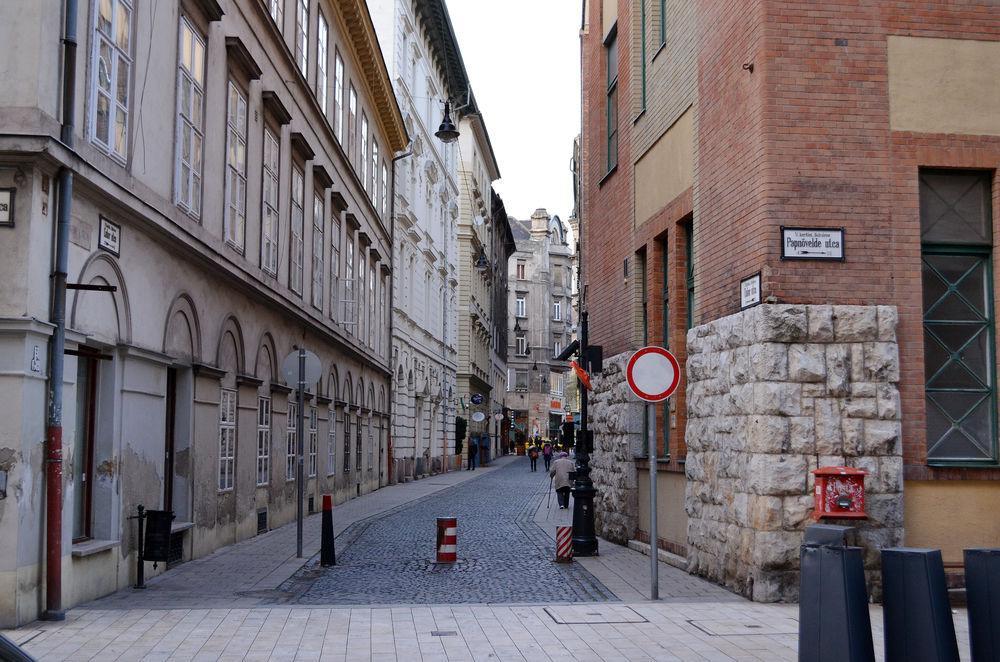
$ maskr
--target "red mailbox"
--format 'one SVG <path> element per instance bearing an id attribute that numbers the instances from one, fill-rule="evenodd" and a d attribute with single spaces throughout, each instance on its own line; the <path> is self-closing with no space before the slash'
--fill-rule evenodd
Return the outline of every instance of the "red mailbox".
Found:
<path id="1" fill-rule="evenodd" d="M 829 518 L 867 518 L 864 508 L 865 495 L 864 478 L 868 473 L 864 470 L 850 467 L 834 466 L 819 468 L 813 471 L 815 478 L 814 498 L 815 506 L 813 515 L 814 519 Z"/>

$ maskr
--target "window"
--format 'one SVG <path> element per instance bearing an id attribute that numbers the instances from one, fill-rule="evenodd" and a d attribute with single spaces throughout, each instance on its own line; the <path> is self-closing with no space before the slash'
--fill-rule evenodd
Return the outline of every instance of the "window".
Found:
<path id="1" fill-rule="evenodd" d="M 375 260 L 371 259 L 369 266 L 369 308 L 368 312 L 369 316 L 369 346 L 374 348 L 377 334 L 376 323 L 376 269 Z"/>
<path id="2" fill-rule="evenodd" d="M 235 390 L 223 388 L 220 394 L 219 443 L 219 491 L 232 490 L 234 482 L 236 432 L 236 414 L 237 410 L 236 403 L 237 394 Z"/>
<path id="3" fill-rule="evenodd" d="M 270 454 L 271 432 L 271 399 L 266 397 L 258 397 L 257 439 L 257 486 L 268 485 L 270 478 Z"/>
<path id="4" fill-rule="evenodd" d="M 359 326 L 358 337 L 362 343 L 366 342 L 367 336 L 367 328 L 368 312 L 366 309 L 366 289 L 367 257 L 363 248 L 361 249 L 358 262 L 357 287 L 358 304 L 357 311 L 357 321 Z"/>
<path id="5" fill-rule="evenodd" d="M 562 321 L 562 304 L 561 300 L 555 300 L 553 304 L 553 320 L 558 321 Z"/>
<path id="6" fill-rule="evenodd" d="M 295 480 L 296 474 L 297 446 L 297 403 L 289 400 L 287 409 L 286 430 L 286 481 L 290 481 Z"/>
<path id="7" fill-rule="evenodd" d="M 130 57 L 132 14 L 131 0 L 96 0 L 97 5 L 93 59 L 93 81 L 91 101 L 91 139 L 97 146 L 123 161 L 127 155 L 130 74 L 132 62 Z"/>
<path id="8" fill-rule="evenodd" d="M 336 408 L 330 407 L 328 414 L 329 419 L 327 466 L 327 476 L 335 474 L 336 458 Z"/>
<path id="9" fill-rule="evenodd" d="M 271 16 L 277 26 L 281 29 L 283 21 L 283 4 L 285 0 L 267 0 L 268 9 Z"/>
<path id="10" fill-rule="evenodd" d="M 660 14 L 659 19 L 660 43 L 661 46 L 666 43 L 666 0 L 659 0 L 659 10 Z"/>
<path id="11" fill-rule="evenodd" d="M 297 168 L 293 168 L 292 183 L 292 197 L 290 231 L 291 235 L 290 244 L 289 288 L 301 296 L 303 283 L 303 267 L 304 251 L 303 242 L 304 214 L 303 210 L 304 200 L 304 174 Z"/>
<path id="12" fill-rule="evenodd" d="M 264 134 L 263 157 L 263 168 L 262 223 L 261 268 L 266 272 L 272 275 L 276 275 L 278 258 L 278 231 L 279 223 L 278 219 L 279 189 L 279 145 L 274 133 L 269 129 L 265 128 Z"/>
<path id="13" fill-rule="evenodd" d="M 369 416 L 368 421 L 368 437 L 367 468 L 370 473 L 373 469 L 374 427 L 372 416 Z"/>
<path id="14" fill-rule="evenodd" d="M 518 260 L 516 264 L 516 278 L 523 281 L 526 277 L 526 264 L 524 260 Z"/>
<path id="15" fill-rule="evenodd" d="M 362 467 L 362 449 L 363 441 L 362 418 L 359 412 L 356 422 L 356 443 L 355 466 L 360 475 Z"/>
<path id="16" fill-rule="evenodd" d="M 323 305 L 324 271 L 324 253 L 325 247 L 324 230 L 325 214 L 323 197 L 317 193 L 314 197 L 312 247 L 312 287 L 311 291 L 312 305 L 321 310 Z"/>
<path id="17" fill-rule="evenodd" d="M 388 209 L 388 191 L 390 184 L 387 164 L 384 160 L 382 163 L 382 175 L 381 198 L 381 214 L 384 219 L 386 217 Z"/>
<path id="18" fill-rule="evenodd" d="M 318 416 L 316 407 L 310 407 L 309 419 L 308 438 L 309 443 L 308 456 L 308 473 L 309 477 L 315 477 L 317 473 L 318 428 Z"/>
<path id="19" fill-rule="evenodd" d="M 694 320 L 695 287 L 694 270 L 693 237 L 693 225 L 689 224 L 684 226 L 685 234 L 686 269 L 687 313 L 687 329 L 692 329 Z"/>
<path id="20" fill-rule="evenodd" d="M 362 181 L 363 187 L 366 192 L 369 191 L 369 181 L 367 176 L 368 160 L 368 142 L 369 124 L 366 114 L 362 112 L 361 126 L 360 167 L 358 174 Z"/>
<path id="21" fill-rule="evenodd" d="M 616 28 L 613 28 L 605 47 L 606 57 L 606 79 L 607 83 L 606 100 L 606 130 L 607 134 L 606 155 L 606 170 L 609 172 L 617 166 L 618 150 L 618 93 L 617 89 L 618 67 L 618 56 Z"/>
<path id="22" fill-rule="evenodd" d="M 339 305 L 340 271 L 340 242 L 341 224 L 338 215 L 334 214 L 332 217 L 331 238 L 330 285 L 330 304 L 329 313 L 332 320 L 336 321 L 340 318 L 340 314 L 338 310 Z"/>
<path id="23" fill-rule="evenodd" d="M 524 296 L 519 296 L 516 298 L 515 313 L 516 317 L 522 318 L 526 317 L 526 301 Z"/>
<path id="24" fill-rule="evenodd" d="M 371 198 L 372 203 L 377 210 L 379 199 L 379 149 L 377 141 L 373 140 L 372 143 L 372 152 L 371 177 L 372 181 Z"/>
<path id="25" fill-rule="evenodd" d="M 353 238 L 349 237 L 347 240 L 346 253 L 346 270 L 344 282 L 345 317 L 344 321 L 350 332 L 356 322 L 355 316 L 355 306 L 354 295 L 355 289 L 354 284 L 355 272 L 354 268 L 355 252 L 355 246 Z"/>
<path id="26" fill-rule="evenodd" d="M 646 110 L 647 92 L 647 29 L 646 0 L 640 0 L 640 48 L 639 52 L 640 62 L 640 106 L 642 111 Z"/>
<path id="27" fill-rule="evenodd" d="M 334 123 L 334 132 L 338 142 L 342 144 L 343 132 L 344 70 L 344 64 L 339 51 L 335 51 L 334 88 L 334 115 L 333 119 Z"/>
<path id="28" fill-rule="evenodd" d="M 662 347 L 670 348 L 670 313 L 669 298 L 670 286 L 668 252 L 668 244 L 666 239 L 660 243 L 662 259 L 661 305 L 662 331 Z M 669 456 L 670 426 L 670 399 L 663 401 L 662 408 L 662 419 L 663 423 L 660 427 L 662 431 L 663 457 Z"/>
<path id="29" fill-rule="evenodd" d="M 562 352 L 562 344 L 561 340 L 557 339 L 553 341 L 553 356 L 556 357 Z"/>
<path id="30" fill-rule="evenodd" d="M 351 460 L 350 436 L 351 422 L 350 408 L 349 405 L 345 407 L 344 418 L 343 449 L 344 472 L 345 474 L 350 472 Z"/>
<path id="31" fill-rule="evenodd" d="M 329 116 L 328 99 L 328 37 L 329 29 L 328 24 L 321 11 L 318 14 L 316 91 L 317 99 L 324 114 Z"/>
<path id="32" fill-rule="evenodd" d="M 526 337 L 523 335 L 518 335 L 515 337 L 516 347 L 516 355 L 521 356 L 525 356 L 528 354 Z"/>
<path id="33" fill-rule="evenodd" d="M 96 420 L 98 408 L 98 359 L 80 356 L 77 359 L 76 403 L 76 424 L 73 451 L 72 479 L 74 484 L 74 514 L 72 540 L 77 541 L 92 538 L 92 511 L 94 484 L 94 467 Z"/>
<path id="34" fill-rule="evenodd" d="M 246 220 L 247 146 L 247 97 L 237 85 L 230 80 L 228 91 L 227 110 L 227 132 L 225 233 L 227 242 L 242 251 L 244 247 L 244 240 Z"/>
<path id="35" fill-rule="evenodd" d="M 648 318 L 648 292 L 647 269 L 646 252 L 644 248 L 639 251 L 635 254 L 636 262 L 637 281 L 639 301 L 639 320 L 641 337 L 643 344 L 647 344 L 649 339 Z"/>
<path id="36" fill-rule="evenodd" d="M 205 45 L 201 37 L 193 28 L 186 18 L 182 17 L 180 25 L 179 50 L 177 145 L 176 150 L 176 204 L 193 216 L 199 217 L 201 209 L 201 195 L 204 95 L 204 67 Z"/>
<path id="37" fill-rule="evenodd" d="M 379 292 L 379 316 L 380 332 L 379 337 L 380 351 L 380 355 L 384 356 L 385 352 L 383 348 L 388 346 L 388 342 L 385 337 L 388 321 L 386 317 L 386 295 L 387 281 L 384 276 L 381 280 L 381 286 Z"/>
<path id="38" fill-rule="evenodd" d="M 308 0 L 296 0 L 297 7 L 296 12 L 295 51 L 295 59 L 299 69 L 304 76 L 307 76 L 308 58 L 308 26 L 309 16 Z"/>
<path id="39" fill-rule="evenodd" d="M 528 373 L 524 370 L 515 370 L 515 390 L 517 391 L 524 392 L 528 390 Z"/>
<path id="40" fill-rule="evenodd" d="M 948 170 L 922 170 L 919 179 L 920 217 L 921 222 L 927 461 L 931 464 L 995 465 L 998 459 L 997 443 L 994 335 L 991 187 L 991 172 Z"/>
<path id="41" fill-rule="evenodd" d="M 354 163 L 357 156 L 357 95 L 352 83 L 349 90 L 348 115 L 348 159 Z"/>

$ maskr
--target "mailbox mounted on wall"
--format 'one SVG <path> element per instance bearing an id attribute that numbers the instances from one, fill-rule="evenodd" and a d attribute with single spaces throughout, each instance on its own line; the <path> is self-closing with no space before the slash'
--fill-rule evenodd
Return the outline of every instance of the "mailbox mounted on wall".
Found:
<path id="1" fill-rule="evenodd" d="M 813 518 L 817 520 L 824 518 L 867 518 L 864 508 L 865 497 L 864 478 L 868 473 L 864 470 L 850 467 L 834 466 L 819 468 L 813 471 L 815 478 L 814 498 L 815 502 Z"/>

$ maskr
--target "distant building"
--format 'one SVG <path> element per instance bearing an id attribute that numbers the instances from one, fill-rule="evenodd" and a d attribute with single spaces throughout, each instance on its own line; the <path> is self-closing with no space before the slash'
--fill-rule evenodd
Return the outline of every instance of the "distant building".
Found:
<path id="1" fill-rule="evenodd" d="M 551 216 L 543 209 L 538 209 L 525 221 L 510 219 L 517 249 L 507 262 L 510 283 L 509 304 L 508 384 L 507 405 L 513 412 L 516 444 L 523 446 L 526 440 L 535 437 L 558 438 L 561 424 L 572 411 L 566 407 L 566 384 L 575 378 L 569 371 L 569 362 L 554 359 L 574 340 L 576 320 L 573 310 L 574 252 L 569 242 L 567 229 L 558 216 Z"/>
<path id="2" fill-rule="evenodd" d="M 326 492 L 339 502 L 385 486 L 391 381 L 389 324 L 393 275 L 390 225 L 391 160 L 409 141 L 365 3 L 360 0 L 243 0 L 151 3 L 113 0 L 80 3 L 75 20 L 79 42 L 72 118 L 62 116 L 61 40 L 64 3 L 14 1 L 0 6 L 0 44 L 27 65 L 5 81 L 0 104 L 0 201 L 14 203 L 0 212 L 0 355 L 5 359 L 0 381 L 5 407 L 0 433 L 0 628 L 36 619 L 55 578 L 46 575 L 45 457 L 53 260 L 57 212 L 69 205 L 68 281 L 92 288 L 68 290 L 63 422 L 62 554 L 52 565 L 62 568 L 62 608 L 69 608 L 133 583 L 136 564 L 136 506 L 174 512 L 168 567 L 289 522 L 295 517 L 297 443 L 302 440 L 308 507 L 317 508 Z M 303 346 L 319 355 L 322 376 L 309 386 L 303 428 L 298 429 L 290 380 L 282 372 L 283 357 Z M 60 139 L 60 123 L 73 119 L 71 150 Z M 56 185 L 62 173 L 73 176 L 72 194 Z"/>

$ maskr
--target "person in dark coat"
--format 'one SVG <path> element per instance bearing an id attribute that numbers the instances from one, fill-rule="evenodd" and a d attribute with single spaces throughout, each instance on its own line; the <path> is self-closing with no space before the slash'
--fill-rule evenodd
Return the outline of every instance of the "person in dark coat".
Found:
<path id="1" fill-rule="evenodd" d="M 542 449 L 542 453 L 545 469 L 547 471 L 549 471 L 553 456 L 554 450 L 552 444 L 548 441 L 546 441 Z"/>
<path id="2" fill-rule="evenodd" d="M 528 450 L 528 454 L 530 461 L 530 470 L 533 472 L 537 470 L 537 461 L 539 453 L 539 449 L 537 444 L 533 443 Z"/>
<path id="3" fill-rule="evenodd" d="M 470 441 L 468 452 L 468 463 L 467 470 L 475 470 L 476 458 L 479 450 L 478 439 L 473 438 Z"/>

